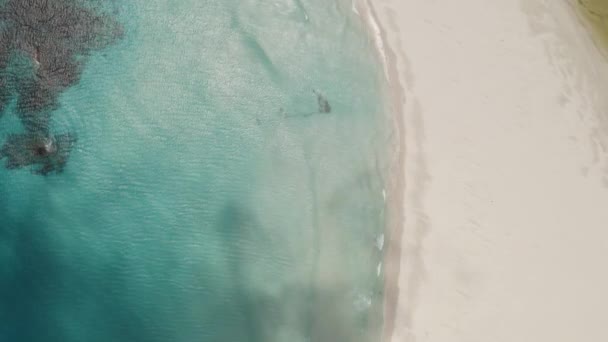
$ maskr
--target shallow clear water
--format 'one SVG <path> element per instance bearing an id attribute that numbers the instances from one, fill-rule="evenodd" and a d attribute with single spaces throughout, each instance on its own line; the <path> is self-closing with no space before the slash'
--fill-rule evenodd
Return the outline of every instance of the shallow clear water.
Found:
<path id="1" fill-rule="evenodd" d="M 382 281 L 378 266 L 383 256 L 377 243 L 384 229 L 383 181 L 387 132 L 380 82 L 381 69 L 373 55 L 373 46 L 348 8 L 331 1 L 309 0 L 256 1 L 252 0 L 136 0 L 108 3 L 126 30 L 122 41 L 92 55 L 78 84 L 61 94 L 60 107 L 52 116 L 53 132 L 76 132 L 78 139 L 64 173 L 42 177 L 25 170 L 0 170 L 0 341 L 130 341 L 333 341 L 377 341 L 381 323 Z M 0 120 L 0 139 L 23 129 L 10 108 Z M 313 89 L 325 95 L 331 107 L 331 113 L 320 113 Z"/>

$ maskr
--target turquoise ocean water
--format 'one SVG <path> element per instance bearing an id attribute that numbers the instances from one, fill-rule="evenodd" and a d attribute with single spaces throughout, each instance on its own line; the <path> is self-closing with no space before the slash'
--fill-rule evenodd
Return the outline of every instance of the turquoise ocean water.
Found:
<path id="1" fill-rule="evenodd" d="M 53 132 L 73 132 L 79 137 L 63 174 L 45 176 L 0 167 L 0 342 L 65 342 L 324 341 L 379 341 L 382 313 L 381 241 L 384 228 L 383 184 L 388 131 L 382 91 L 381 68 L 374 56 L 373 45 L 347 4 L 324 0 L 131 0 L 107 2 L 109 10 L 124 27 L 124 37 L 117 43 L 91 55 L 79 83 L 63 92 L 52 118 Z M 9 109 L 0 119 L 0 140 L 24 129 Z M 320 114 L 314 90 L 327 98 L 332 112 Z"/>

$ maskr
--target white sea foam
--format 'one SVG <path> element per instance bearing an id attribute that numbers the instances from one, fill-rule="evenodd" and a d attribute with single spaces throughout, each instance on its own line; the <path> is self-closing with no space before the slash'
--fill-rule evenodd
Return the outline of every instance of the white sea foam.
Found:
<path id="1" fill-rule="evenodd" d="M 384 238 L 384 234 L 380 234 L 376 239 L 376 246 L 378 249 L 379 250 L 383 250 L 385 237 Z"/>
<path id="2" fill-rule="evenodd" d="M 368 0 L 365 3 L 366 8 L 367 18 L 370 27 L 374 36 L 373 37 L 374 43 L 382 61 L 382 64 L 386 80 L 389 80 L 388 61 L 387 59 L 385 46 L 380 27 L 374 15 L 371 10 L 371 6 Z"/>

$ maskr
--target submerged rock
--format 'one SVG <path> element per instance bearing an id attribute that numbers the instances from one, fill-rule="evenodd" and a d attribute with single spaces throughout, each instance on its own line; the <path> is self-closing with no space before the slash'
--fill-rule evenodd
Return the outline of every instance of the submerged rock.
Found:
<path id="1" fill-rule="evenodd" d="M 32 167 L 32 172 L 36 174 L 46 175 L 50 173 L 62 173 L 66 164 L 72 147 L 77 139 L 69 134 L 64 134 L 52 136 L 46 136 L 28 133 L 10 135 L 0 150 L 0 159 L 6 159 L 5 164 L 6 168 L 13 169 L 28 167 Z"/>
<path id="2" fill-rule="evenodd" d="M 317 96 L 318 108 L 319 113 L 330 113 L 331 111 L 331 107 L 327 99 L 324 95 L 319 92 L 313 89 L 313 93 Z"/>
<path id="3" fill-rule="evenodd" d="M 308 117 L 318 114 L 326 114 L 331 113 L 332 109 L 326 97 L 321 93 L 313 88 L 312 92 L 317 98 L 317 111 L 308 112 L 304 113 L 290 113 L 286 111 L 282 106 L 279 111 L 281 115 L 285 118 Z"/>

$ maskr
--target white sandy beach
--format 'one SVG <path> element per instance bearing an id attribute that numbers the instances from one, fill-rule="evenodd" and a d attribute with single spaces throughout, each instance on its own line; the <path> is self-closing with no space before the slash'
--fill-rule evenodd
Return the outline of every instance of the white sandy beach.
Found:
<path id="1" fill-rule="evenodd" d="M 387 266 L 385 341 L 450 342 L 530 341 L 535 342 L 608 341 L 608 217 L 608 85 L 608 66 L 571 4 L 564 0 L 460 0 L 369 0 L 382 37 L 380 48 L 384 50 L 398 123 L 405 148 L 399 159 L 403 184 L 403 227 L 396 227 L 388 244 Z M 400 201 L 398 191 L 392 191 L 392 200 Z"/>

